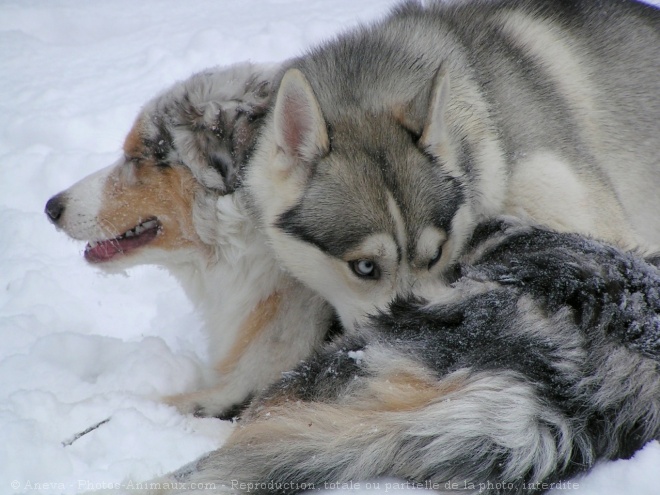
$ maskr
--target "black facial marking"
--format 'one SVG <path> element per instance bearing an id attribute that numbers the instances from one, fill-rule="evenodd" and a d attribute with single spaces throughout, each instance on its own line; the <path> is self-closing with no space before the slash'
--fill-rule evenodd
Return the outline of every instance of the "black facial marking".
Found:
<path id="1" fill-rule="evenodd" d="M 276 227 L 290 235 L 315 246 L 322 251 L 326 253 L 330 252 L 329 248 L 316 234 L 314 226 L 307 226 L 302 217 L 302 205 L 299 204 L 294 207 L 281 214 L 275 223 Z"/>
<path id="2" fill-rule="evenodd" d="M 150 137 L 144 138 L 144 151 L 142 156 L 136 157 L 138 162 L 144 160 L 153 160 L 157 166 L 163 168 L 170 167 L 169 155 L 173 147 L 171 134 L 166 124 L 163 119 L 154 119 L 154 123 L 156 124 L 157 132 L 153 138 Z"/>

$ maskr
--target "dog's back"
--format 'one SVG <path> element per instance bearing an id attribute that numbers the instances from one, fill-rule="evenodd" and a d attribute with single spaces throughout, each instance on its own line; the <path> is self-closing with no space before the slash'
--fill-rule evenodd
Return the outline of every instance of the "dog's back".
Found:
<path id="1" fill-rule="evenodd" d="M 392 299 L 392 294 L 431 278 L 458 257 L 476 221 L 503 213 L 529 218 L 558 230 L 578 232 L 627 245 L 660 244 L 660 162 L 660 56 L 660 11 L 639 3 L 615 1 L 476 1 L 423 6 L 407 2 L 382 22 L 347 33 L 295 60 L 282 78 L 274 107 L 245 180 L 273 244 L 289 268 L 338 307 L 346 326 Z M 351 291 L 328 289 L 328 260 L 339 260 L 358 276 L 341 285 Z M 362 260 L 370 270 L 367 276 L 352 269 Z"/>
<path id="2" fill-rule="evenodd" d="M 428 91 L 433 74 L 442 66 L 448 71 L 450 91 L 445 124 L 454 148 L 458 163 L 445 156 L 440 157 L 469 177 L 471 192 L 495 203 L 496 183 L 484 183 L 490 167 L 500 164 L 506 174 L 512 174 L 504 202 L 507 208 L 521 208 L 560 229 L 580 222 L 579 215 L 590 216 L 575 226 L 590 234 L 605 234 L 610 240 L 631 227 L 641 239 L 660 244 L 660 220 L 652 212 L 660 208 L 660 131 L 660 10 L 639 3 L 619 1 L 481 0 L 447 5 L 441 1 L 425 9 L 412 1 L 400 7 L 390 19 L 314 50 L 294 64 L 306 75 L 330 126 L 349 117 L 359 125 L 372 116 L 392 114 L 394 109 Z M 574 207 L 578 194 L 612 213 L 608 223 L 622 222 L 614 228 L 594 225 L 598 213 L 571 211 L 563 201 Z M 361 144 L 375 142 L 374 136 L 352 128 Z M 422 104 L 421 120 L 413 123 L 421 134 L 426 107 Z M 529 204 L 529 197 L 533 195 L 538 206 Z M 565 191 L 581 187 L 584 191 Z"/>

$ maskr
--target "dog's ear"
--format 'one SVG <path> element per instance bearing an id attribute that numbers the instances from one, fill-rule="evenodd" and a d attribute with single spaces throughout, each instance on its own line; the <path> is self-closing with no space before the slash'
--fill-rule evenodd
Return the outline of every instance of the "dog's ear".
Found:
<path id="1" fill-rule="evenodd" d="M 448 137 L 445 113 L 449 100 L 449 76 L 441 66 L 436 72 L 430 83 L 425 86 L 411 101 L 404 105 L 395 109 L 394 116 L 401 125 L 418 138 L 418 142 L 421 147 L 428 149 L 435 155 L 440 154 L 441 150 L 445 148 L 448 143 Z"/>
<path id="2" fill-rule="evenodd" d="M 290 163 L 309 162 L 329 151 L 329 139 L 325 121 L 317 100 L 309 83 L 301 71 L 297 69 L 289 69 L 283 76 L 277 95 L 273 114 L 276 146 L 291 159 Z"/>
<path id="3" fill-rule="evenodd" d="M 444 148 L 448 141 L 448 137 L 446 121 L 446 109 L 448 104 L 450 88 L 449 85 L 449 77 L 442 68 L 436 72 L 433 81 L 432 86 L 430 103 L 423 131 L 420 140 L 421 145 L 431 149 Z"/>
<path id="4" fill-rule="evenodd" d="M 260 128 L 268 109 L 268 102 L 265 98 L 263 104 L 255 104 L 247 99 L 245 101 L 229 102 L 220 102 L 214 119 L 208 130 L 213 136 L 212 145 L 207 153 L 209 164 L 222 178 L 226 187 L 225 193 L 233 192 L 237 187 L 245 165 L 248 161 L 255 146 Z"/>
<path id="5" fill-rule="evenodd" d="M 207 188 L 226 194 L 233 192 L 239 184 L 243 170 L 254 148 L 258 134 L 273 95 L 271 82 L 277 68 L 262 68 L 252 65 L 243 64 L 223 69 L 207 71 L 197 74 L 184 83 L 185 97 L 177 97 L 172 112 L 172 126 L 175 145 L 183 162 L 189 167 L 199 182 Z"/>

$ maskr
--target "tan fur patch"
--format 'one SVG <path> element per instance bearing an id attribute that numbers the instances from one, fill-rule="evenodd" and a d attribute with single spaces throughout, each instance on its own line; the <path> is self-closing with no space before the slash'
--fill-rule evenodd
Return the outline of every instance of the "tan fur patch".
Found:
<path id="1" fill-rule="evenodd" d="M 278 292 L 274 292 L 267 298 L 259 303 L 250 313 L 239 330 L 236 340 L 232 347 L 227 354 L 228 357 L 216 365 L 215 369 L 222 374 L 228 374 L 234 369 L 250 345 L 276 316 L 281 302 L 281 297 Z"/>
<path id="2" fill-rule="evenodd" d="M 438 382 L 411 372 L 402 372 L 375 380 L 370 384 L 368 400 L 364 403 L 364 407 L 372 410 L 393 412 L 419 409 L 433 402 L 443 396 L 459 389 L 461 384 L 458 380 L 446 380 Z"/>
<path id="3" fill-rule="evenodd" d="M 175 407 L 181 412 L 188 414 L 195 414 L 199 405 L 211 402 L 213 401 L 215 397 L 220 396 L 225 392 L 226 384 L 222 384 L 214 387 L 198 390 L 192 392 L 170 395 L 163 397 L 162 400 L 165 404 Z"/>
<path id="4" fill-rule="evenodd" d="M 123 148 L 125 153 L 128 155 L 130 155 L 136 151 L 141 149 L 143 145 L 142 140 L 142 127 L 141 120 L 139 117 L 134 124 L 131 130 L 128 134 L 125 139 Z"/>
<path id="5" fill-rule="evenodd" d="M 373 428 L 382 427 L 392 421 L 397 421 L 400 415 L 422 410 L 454 394 L 461 392 L 465 385 L 466 374 L 457 372 L 440 381 L 418 369 L 386 374 L 369 380 L 368 386 L 340 399 L 340 403 L 306 402 L 300 401 L 286 390 L 266 402 L 262 402 L 244 417 L 244 427 L 236 430 L 227 441 L 227 446 L 245 443 L 259 443 L 318 435 L 328 435 L 333 438 L 340 432 L 345 436 L 356 437 Z"/>
<path id="6" fill-rule="evenodd" d="M 447 396 L 460 391 L 465 383 L 461 376 L 451 377 L 440 382 L 414 372 L 403 372 L 372 380 L 367 389 L 345 398 L 340 403 L 302 402 L 286 393 L 281 394 L 244 417 L 245 424 L 231 435 L 227 441 L 226 446 L 266 443 L 282 441 L 326 441 L 332 441 L 339 435 L 345 438 L 356 438 L 386 429 L 388 425 L 398 421 L 402 414 L 410 414 L 438 402 Z"/>
<path id="7" fill-rule="evenodd" d="M 149 218 L 156 217 L 161 224 L 161 229 L 158 235 L 148 246 L 171 250 L 186 247 L 204 247 L 193 227 L 192 212 L 195 193 L 198 186 L 191 172 L 181 167 L 158 167 L 153 160 L 141 160 L 135 163 L 129 162 L 117 167 L 110 175 L 105 183 L 102 206 L 97 218 L 104 231 L 108 233 L 108 237 L 118 236 Z M 128 157 L 142 155 L 143 144 L 140 135 L 140 125 L 138 121 L 126 138 L 124 149 Z"/>

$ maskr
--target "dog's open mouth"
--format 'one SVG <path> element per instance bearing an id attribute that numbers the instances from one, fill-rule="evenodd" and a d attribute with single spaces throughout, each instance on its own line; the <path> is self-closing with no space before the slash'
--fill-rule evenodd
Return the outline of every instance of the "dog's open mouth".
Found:
<path id="1" fill-rule="evenodd" d="M 84 254 L 86 260 L 93 263 L 100 263 L 108 261 L 119 255 L 124 254 L 143 246 L 155 239 L 160 229 L 161 225 L 159 221 L 155 218 L 150 218 L 115 238 L 98 241 L 91 241 L 87 244 Z"/>

